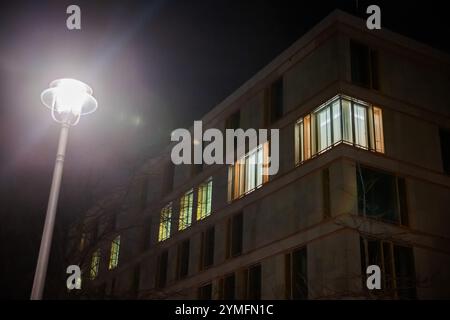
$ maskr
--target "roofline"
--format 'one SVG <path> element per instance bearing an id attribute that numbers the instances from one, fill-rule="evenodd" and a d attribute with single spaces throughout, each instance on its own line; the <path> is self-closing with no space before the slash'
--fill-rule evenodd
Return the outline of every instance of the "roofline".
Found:
<path id="1" fill-rule="evenodd" d="M 450 65 L 450 55 L 443 52 L 430 46 L 384 28 L 372 31 L 366 29 L 366 24 L 365 20 L 338 9 L 335 9 L 328 15 L 265 66 L 253 76 L 204 115 L 201 119 L 204 123 L 208 123 L 212 121 L 227 109 L 231 105 L 234 103 L 249 90 L 277 70 L 283 63 L 287 61 L 306 45 L 332 25 L 336 23 L 341 23 L 358 29 L 370 34 L 375 37 L 381 38 L 413 51 L 417 54 L 427 56 L 433 59 Z M 171 148 L 173 143 L 169 143 L 162 151 L 163 153 Z M 191 132 L 194 126 L 189 126 Z"/>

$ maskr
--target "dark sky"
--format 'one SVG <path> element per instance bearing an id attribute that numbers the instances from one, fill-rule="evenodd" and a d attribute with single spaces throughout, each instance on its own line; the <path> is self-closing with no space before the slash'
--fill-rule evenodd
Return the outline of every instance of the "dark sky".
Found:
<path id="1" fill-rule="evenodd" d="M 82 119 L 78 126 L 71 130 L 59 206 L 55 241 L 61 238 L 70 222 L 95 198 L 123 184 L 134 166 L 169 142 L 169 132 L 176 127 L 186 127 L 220 102 L 334 9 L 339 8 L 364 17 L 368 4 L 379 4 L 382 10 L 382 26 L 424 42 L 449 52 L 449 26 L 443 1 L 298 1 L 174 1 L 15 1 L 1 3 L 0 20 L 0 216 L 0 297 L 27 299 L 30 292 L 51 179 L 59 127 L 51 119 L 49 112 L 40 103 L 39 94 L 54 78 L 69 77 L 79 79 L 92 86 L 99 103 L 99 111 Z M 66 7 L 71 4 L 79 4 L 82 14 L 82 31 L 69 31 L 66 27 Z M 57 264 L 55 256 L 62 248 L 53 251 L 53 265 Z"/>

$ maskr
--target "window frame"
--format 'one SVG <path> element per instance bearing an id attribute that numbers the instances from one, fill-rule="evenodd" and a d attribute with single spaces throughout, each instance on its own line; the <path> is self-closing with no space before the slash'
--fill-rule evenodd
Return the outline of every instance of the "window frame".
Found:
<path id="1" fill-rule="evenodd" d="M 171 234 L 172 214 L 172 202 L 170 202 L 167 204 L 161 209 L 160 216 L 158 235 L 158 242 L 161 242 L 166 240 L 170 238 Z"/>
<path id="2" fill-rule="evenodd" d="M 411 256 L 411 270 L 410 270 L 414 277 L 413 282 L 415 284 L 414 288 L 406 288 L 410 289 L 413 296 L 412 299 L 417 298 L 417 290 L 415 265 L 414 248 L 411 246 L 401 244 L 394 241 L 384 240 L 373 237 L 360 236 L 360 241 L 362 286 L 368 295 L 387 295 L 394 299 L 403 299 L 401 292 L 406 289 L 398 288 L 398 283 L 405 280 L 398 276 L 399 261 L 397 261 L 397 253 L 401 250 L 410 250 Z M 380 290 L 367 290 L 365 283 L 367 278 L 366 271 L 366 267 L 374 263 L 380 267 L 382 282 Z M 378 257 L 379 261 L 371 262 L 370 260 L 369 243 L 375 244 L 380 256 Z"/>
<path id="3" fill-rule="evenodd" d="M 377 168 L 362 166 L 358 163 L 356 167 L 357 191 L 357 200 L 358 216 L 365 218 L 372 219 L 380 221 L 391 224 L 395 224 L 408 227 L 409 225 L 408 199 L 407 186 L 405 178 L 390 172 L 384 171 Z M 377 217 L 369 214 L 363 209 L 361 213 L 360 206 L 360 191 L 359 187 L 362 183 L 362 170 L 366 170 L 370 172 L 377 174 L 384 175 L 390 177 L 394 180 L 394 185 L 395 191 L 394 199 L 395 201 L 394 208 L 397 219 L 395 220 L 388 219 L 381 217 Z M 364 189 L 367 182 L 368 181 L 364 181 Z M 366 194 L 368 193 L 363 190 Z"/>
<path id="4" fill-rule="evenodd" d="M 200 263 L 200 271 L 205 270 L 213 266 L 214 265 L 215 245 L 215 226 L 212 226 L 202 232 L 201 236 L 201 240 Z M 211 249 L 212 253 L 210 259 L 212 261 L 208 261 L 209 259 L 207 259 L 210 253 L 209 254 L 208 248 Z M 207 243 L 209 242 L 208 240 L 210 236 L 212 239 L 212 243 Z"/>
<path id="5" fill-rule="evenodd" d="M 118 267 L 119 258 L 120 250 L 120 245 L 121 237 L 122 236 L 118 235 L 112 240 L 111 244 L 110 255 L 108 267 L 109 270 L 112 270 Z"/>
<path id="6" fill-rule="evenodd" d="M 179 202 L 180 206 L 179 210 L 178 229 L 178 231 L 182 231 L 188 228 L 192 225 L 194 198 L 194 190 L 190 189 L 182 195 Z"/>
<path id="7" fill-rule="evenodd" d="M 101 256 L 101 249 L 99 248 L 97 248 L 93 253 L 92 255 L 90 267 L 90 272 L 89 272 L 91 281 L 92 280 L 95 280 L 99 275 L 99 271 Z"/>
<path id="8" fill-rule="evenodd" d="M 231 259 L 239 256 L 243 254 L 243 243 L 244 217 L 243 212 L 239 212 L 228 219 L 227 224 L 226 248 L 226 259 Z M 235 230 L 238 224 L 240 226 L 240 230 L 236 231 L 235 235 Z M 236 244 L 237 248 L 234 248 Z M 239 224 L 237 221 L 240 221 Z M 238 238 L 234 237 L 237 236 Z"/>
<path id="9" fill-rule="evenodd" d="M 211 215 L 212 209 L 212 203 L 213 179 L 214 178 L 210 177 L 200 184 L 197 191 L 197 199 L 196 216 L 196 220 L 198 221 L 202 220 Z"/>
<path id="10" fill-rule="evenodd" d="M 176 270 L 177 272 L 176 276 L 177 280 L 180 280 L 185 278 L 189 275 L 190 253 L 190 239 L 185 239 L 180 243 L 178 244 L 177 251 L 177 266 Z"/>
<path id="11" fill-rule="evenodd" d="M 262 267 L 261 263 L 257 263 L 257 264 L 252 265 L 246 269 L 245 270 L 245 299 L 252 300 L 261 300 L 262 294 Z M 258 277 L 258 274 L 260 275 L 257 279 L 258 287 L 254 288 L 252 285 L 254 277 Z M 257 274 L 253 273 L 256 271 L 254 270 L 260 270 L 256 272 Z"/>
<path id="12" fill-rule="evenodd" d="M 308 283 L 308 253 L 307 246 L 303 246 L 295 249 L 285 254 L 285 295 L 287 300 L 307 300 L 309 292 Z M 304 258 L 305 270 L 304 269 L 305 277 L 303 285 L 305 286 L 300 289 L 304 292 L 296 292 L 293 285 L 296 280 L 294 278 L 293 270 L 295 270 L 294 261 L 294 255 L 298 255 Z"/>
<path id="13" fill-rule="evenodd" d="M 260 144 L 255 148 L 246 153 L 233 164 L 228 167 L 228 201 L 230 202 L 238 199 L 258 189 L 269 181 L 268 169 L 269 163 L 269 141 Z M 253 175 L 254 180 L 252 184 L 249 183 L 249 173 Z M 250 163 L 250 157 L 255 157 L 255 163 Z"/>
<path id="14" fill-rule="evenodd" d="M 167 283 L 167 277 L 168 255 L 168 250 L 166 249 L 159 254 L 157 258 L 157 269 L 155 282 L 155 286 L 157 289 L 161 289 L 165 287 Z"/>
<path id="15" fill-rule="evenodd" d="M 383 115 L 382 108 L 360 100 L 342 94 L 338 94 L 310 112 L 301 117 L 296 121 L 294 133 L 295 153 L 295 162 L 297 166 L 302 164 L 307 161 L 318 156 L 339 144 L 344 143 L 365 150 L 378 153 L 384 153 L 385 149 L 383 121 Z M 319 114 L 327 110 L 330 117 L 329 131 L 330 136 L 326 145 L 322 147 L 319 142 L 320 130 L 318 124 Z M 357 121 L 355 111 L 355 107 L 363 108 L 365 120 L 363 130 L 367 147 L 362 144 L 358 143 L 357 134 L 359 129 L 356 128 Z M 339 119 L 335 119 L 336 102 L 338 102 L 337 107 L 339 111 L 338 115 Z M 340 139 L 336 140 L 334 135 L 339 135 Z M 347 127 L 343 124 L 347 122 Z M 350 122 L 347 121 L 350 117 Z"/>

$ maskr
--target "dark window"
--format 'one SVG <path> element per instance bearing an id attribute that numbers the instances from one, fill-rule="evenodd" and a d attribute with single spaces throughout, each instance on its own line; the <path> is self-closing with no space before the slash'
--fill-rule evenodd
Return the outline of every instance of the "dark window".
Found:
<path id="1" fill-rule="evenodd" d="M 416 284 L 414 263 L 413 250 L 412 248 L 396 245 L 391 242 L 372 239 L 361 238 L 361 259 L 363 288 L 366 288 L 366 270 L 369 265 L 376 265 L 380 267 L 382 274 L 382 279 L 381 290 L 369 290 L 370 295 L 384 296 L 384 297 L 404 299 L 416 299 Z"/>
<path id="2" fill-rule="evenodd" d="M 407 215 L 406 188 L 404 179 L 387 173 L 358 166 L 357 171 L 358 207 L 360 215 L 383 220 L 384 221 L 398 223 L 405 225 L 408 223 Z"/>
<path id="3" fill-rule="evenodd" d="M 401 299 L 416 299 L 416 285 L 415 272 L 413 252 L 412 248 L 398 246 L 394 246 L 394 252 L 396 280 L 396 285 L 398 297 Z"/>
<path id="4" fill-rule="evenodd" d="M 235 298 L 235 277 L 234 273 L 228 275 L 224 278 L 220 280 L 219 284 L 220 296 L 221 299 L 230 300 L 234 300 Z"/>
<path id="5" fill-rule="evenodd" d="M 189 239 L 184 241 L 178 246 L 178 269 L 177 267 L 178 273 L 178 279 L 182 279 L 188 275 L 189 263 L 189 259 L 190 243 Z"/>
<path id="6" fill-rule="evenodd" d="M 210 300 L 212 297 L 212 284 L 210 283 L 203 286 L 199 287 L 198 292 L 198 298 L 201 300 Z"/>
<path id="7" fill-rule="evenodd" d="M 168 251 L 165 251 L 160 254 L 158 258 L 157 269 L 157 277 L 156 282 L 157 288 L 164 288 L 166 284 L 167 277 L 168 257 Z"/>
<path id="8" fill-rule="evenodd" d="M 283 115 L 283 105 L 284 101 L 283 100 L 283 77 L 272 83 L 272 84 L 266 92 L 267 96 L 266 111 L 266 124 L 269 125 L 275 122 L 280 119 Z"/>
<path id="9" fill-rule="evenodd" d="M 225 128 L 227 129 L 231 129 L 235 130 L 239 128 L 240 128 L 240 110 L 238 110 L 226 119 Z M 238 147 L 238 140 L 236 136 L 234 136 L 233 147 L 234 145 L 234 151 L 236 151 Z M 225 138 L 223 141 L 223 147 L 225 151 L 227 147 L 227 143 Z M 235 156 L 236 158 L 236 153 Z"/>
<path id="10" fill-rule="evenodd" d="M 294 251 L 286 255 L 286 295 L 287 299 L 303 300 L 308 298 L 308 292 L 307 269 L 307 252 L 306 248 L 302 248 Z"/>
<path id="11" fill-rule="evenodd" d="M 240 110 L 238 110 L 227 118 L 226 123 L 226 129 L 236 129 L 240 128 Z"/>
<path id="12" fill-rule="evenodd" d="M 442 129 L 439 130 L 440 137 L 441 153 L 443 169 L 445 173 L 450 175 L 450 131 Z"/>
<path id="13" fill-rule="evenodd" d="M 353 41 L 350 42 L 351 58 L 351 76 L 352 82 L 358 85 L 363 86 L 368 88 L 379 89 L 378 63 L 378 53 L 367 46 L 363 44 Z"/>
<path id="14" fill-rule="evenodd" d="M 246 298 L 250 300 L 260 300 L 261 298 L 261 265 L 258 264 L 249 268 L 247 272 L 248 272 L 247 284 L 246 293 Z"/>
<path id="15" fill-rule="evenodd" d="M 214 264 L 214 257 L 215 235 L 215 231 L 214 227 L 211 227 L 204 232 L 202 233 L 201 256 L 201 269 L 204 269 Z"/>
<path id="16" fill-rule="evenodd" d="M 242 253 L 243 228 L 243 217 L 242 212 L 234 216 L 230 219 L 228 223 L 227 242 L 227 258 L 238 256 Z"/>
<path id="17" fill-rule="evenodd" d="M 325 168 L 327 169 L 322 170 L 322 175 L 323 195 L 323 202 L 324 218 L 329 217 L 331 216 L 330 207 L 330 185 L 329 168 Z"/>

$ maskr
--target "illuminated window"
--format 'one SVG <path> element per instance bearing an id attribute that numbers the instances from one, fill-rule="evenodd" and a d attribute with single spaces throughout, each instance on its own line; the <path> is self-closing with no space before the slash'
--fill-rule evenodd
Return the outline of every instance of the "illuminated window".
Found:
<path id="1" fill-rule="evenodd" d="M 363 106 L 355 103 L 354 106 L 354 112 L 355 134 L 355 145 L 360 146 L 358 147 L 366 148 L 368 147 L 367 130 L 367 110 L 366 106 Z"/>
<path id="2" fill-rule="evenodd" d="M 108 265 L 109 270 L 115 269 L 118 266 L 120 246 L 120 235 L 119 235 L 112 241 L 111 245 L 111 249 L 109 263 L 109 267 Z"/>
<path id="3" fill-rule="evenodd" d="M 259 187 L 268 180 L 269 146 L 267 141 L 266 143 L 260 145 L 256 148 L 245 155 L 234 164 L 229 167 L 228 191 L 229 201 L 236 199 L 254 190 Z"/>
<path id="4" fill-rule="evenodd" d="M 172 208 L 172 204 L 171 202 L 165 206 L 161 211 L 160 218 L 158 241 L 162 241 L 168 239 L 170 236 L 171 228 Z"/>
<path id="5" fill-rule="evenodd" d="M 193 191 L 192 189 L 186 193 L 181 197 L 180 202 L 179 226 L 178 228 L 179 230 L 183 230 L 190 226 L 192 222 L 193 197 Z"/>
<path id="6" fill-rule="evenodd" d="M 331 130 L 331 121 L 330 106 L 328 106 L 317 112 L 315 117 L 316 121 L 317 131 L 317 151 L 319 152 L 328 148 L 331 144 L 332 139 Z"/>
<path id="7" fill-rule="evenodd" d="M 90 276 L 91 280 L 93 280 L 97 278 L 99 270 L 100 260 L 101 256 L 100 249 L 98 249 L 93 253 L 92 257 L 90 269 Z"/>
<path id="8" fill-rule="evenodd" d="M 82 286 L 82 276 L 80 275 L 81 276 L 77 277 L 75 281 L 76 281 L 76 287 L 80 288 L 81 290 Z"/>
<path id="9" fill-rule="evenodd" d="M 208 180 L 200 185 L 198 189 L 197 210 L 197 220 L 200 220 L 210 215 L 211 213 L 212 190 L 212 178 L 209 178 Z"/>
<path id="10" fill-rule="evenodd" d="M 384 142 L 382 112 L 380 108 L 372 106 L 360 101 L 354 99 L 339 95 L 323 105 L 316 110 L 298 120 L 295 130 L 295 135 L 296 151 L 295 156 L 297 164 L 323 152 L 335 145 L 343 142 L 361 148 L 382 153 L 384 153 Z"/>
<path id="11" fill-rule="evenodd" d="M 377 107 L 373 107 L 374 127 L 375 151 L 379 152 L 384 153 L 384 141 L 383 126 L 382 115 L 382 111 L 381 109 Z"/>

